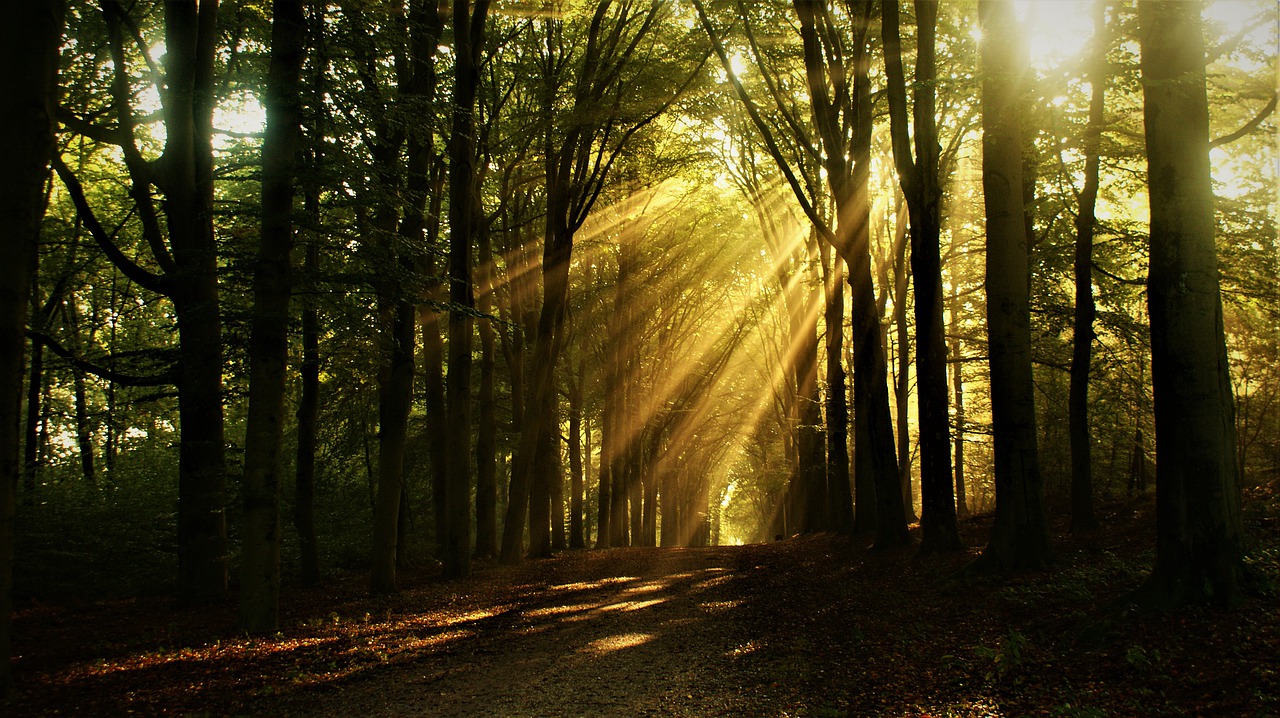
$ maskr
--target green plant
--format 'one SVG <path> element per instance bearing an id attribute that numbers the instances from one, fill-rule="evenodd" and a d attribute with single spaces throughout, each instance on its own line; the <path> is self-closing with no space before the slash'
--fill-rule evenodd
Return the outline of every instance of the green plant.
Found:
<path id="1" fill-rule="evenodd" d="M 1156 649 L 1147 650 L 1140 645 L 1132 645 L 1126 650 L 1125 660 L 1132 670 L 1144 674 L 1153 674 L 1159 672 L 1164 663 L 1160 652 Z"/>
<path id="2" fill-rule="evenodd" d="M 1101 709 L 1095 707 L 1074 705 L 1068 703 L 1053 707 L 1052 715 L 1064 718 L 1105 718 L 1107 713 Z"/>
<path id="3" fill-rule="evenodd" d="M 984 645 L 980 645 L 974 648 L 974 652 L 977 657 L 989 665 L 984 678 L 988 681 L 995 680 L 1002 681 L 1013 674 L 1018 667 L 1022 665 L 1024 658 L 1023 654 L 1028 644 L 1028 638 L 1015 629 L 1010 629 L 1007 635 L 1000 639 L 994 648 Z"/>

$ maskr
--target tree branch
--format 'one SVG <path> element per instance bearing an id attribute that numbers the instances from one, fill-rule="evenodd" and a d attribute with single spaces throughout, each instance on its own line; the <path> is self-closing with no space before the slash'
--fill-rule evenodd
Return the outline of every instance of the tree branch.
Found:
<path id="1" fill-rule="evenodd" d="M 96 217 L 85 196 L 82 185 L 60 156 L 55 153 L 53 160 L 54 169 L 68 190 L 80 218 L 106 256 L 128 278 L 143 287 L 160 294 L 168 295 L 169 291 L 165 278 L 141 267 L 126 255 L 117 247 Z"/>
<path id="2" fill-rule="evenodd" d="M 715 32 L 705 8 L 701 0 L 693 0 L 693 3 L 714 50 L 722 65 L 730 82 L 752 121 L 760 132 L 770 154 L 786 179 L 803 211 L 818 232 L 828 241 L 834 243 L 835 239 L 834 233 L 828 224 L 822 219 L 799 183 L 790 165 L 786 162 L 774 137 L 732 67 L 722 42 Z"/>
<path id="3" fill-rule="evenodd" d="M 1278 94 L 1273 91 L 1270 99 L 1257 115 L 1236 131 L 1222 137 L 1210 141 L 1210 148 L 1218 147 L 1235 141 L 1247 135 L 1255 129 L 1268 117 L 1274 112 L 1277 106 Z"/>
<path id="4" fill-rule="evenodd" d="M 120 385 L 138 387 L 171 385 L 177 381 L 176 372 L 172 369 L 155 376 L 140 376 L 121 373 L 78 356 L 63 346 L 51 336 L 34 330 L 26 330 L 26 336 L 34 342 L 42 345 L 78 368 L 101 378 Z"/>

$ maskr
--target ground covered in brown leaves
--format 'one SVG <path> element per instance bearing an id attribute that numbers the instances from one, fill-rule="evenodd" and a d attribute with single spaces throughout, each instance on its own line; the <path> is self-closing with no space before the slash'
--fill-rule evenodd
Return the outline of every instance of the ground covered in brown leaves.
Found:
<path id="1" fill-rule="evenodd" d="M 231 607 L 196 611 L 149 599 L 68 606 L 25 606 L 17 615 L 15 652 L 20 694 L 0 706 L 4 716 L 125 714 L 367 716 L 558 716 L 562 715 L 791 716 L 1280 716 L 1280 600 L 1270 591 L 1230 614 L 1204 608 L 1157 615 L 1108 610 L 1140 581 L 1151 560 L 1150 500 L 1109 506 L 1104 529 L 1088 539 L 1057 535 L 1058 561 L 1047 571 L 1010 579 L 952 577 L 975 553 L 917 559 L 911 551 L 878 554 L 860 542 L 820 536 L 746 547 L 580 551 L 515 567 L 480 564 L 470 580 L 444 583 L 427 570 L 407 575 L 397 596 L 374 600 L 364 596 L 364 576 L 342 576 L 320 590 L 287 589 L 285 629 L 273 637 L 238 636 Z M 1280 560 L 1280 527 L 1272 516 L 1250 517 L 1251 561 L 1273 583 Z M 975 548 L 984 543 L 990 523 L 980 519 L 963 523 L 965 538 Z"/>

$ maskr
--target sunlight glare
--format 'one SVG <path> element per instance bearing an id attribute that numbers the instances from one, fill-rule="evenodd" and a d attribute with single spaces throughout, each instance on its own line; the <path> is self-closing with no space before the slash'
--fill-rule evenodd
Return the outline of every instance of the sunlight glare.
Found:
<path id="1" fill-rule="evenodd" d="M 1026 29 L 1031 63 L 1034 68 L 1042 70 L 1063 64 L 1063 60 L 1078 57 L 1092 39 L 1094 32 L 1090 0 L 1014 0 L 1014 6 L 1021 25 Z"/>

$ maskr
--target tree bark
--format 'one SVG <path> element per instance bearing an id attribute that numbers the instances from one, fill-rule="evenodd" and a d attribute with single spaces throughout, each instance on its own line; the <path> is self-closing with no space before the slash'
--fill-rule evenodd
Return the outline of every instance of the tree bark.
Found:
<path id="1" fill-rule="evenodd" d="M 1209 601 L 1228 608 L 1240 602 L 1246 578 L 1242 559 L 1239 472 L 1235 454 L 1234 405 L 1225 340 L 1214 229 L 1204 45 L 1199 3 L 1145 0 L 1139 3 L 1139 29 L 1151 218 L 1148 293 L 1152 343 L 1152 374 L 1155 409 L 1158 476 L 1156 564 L 1138 596 L 1147 604 L 1166 607 Z"/>
<path id="2" fill-rule="evenodd" d="M 19 474 L 19 411 L 22 391 L 25 335 L 32 267 L 44 205 L 49 160 L 56 150 L 54 139 L 58 52 L 62 36 L 64 5 L 60 0 L 34 0 L 9 7 L 8 20 L 0 30 L 0 59 L 9 70 L 0 83 L 3 110 L 0 114 L 0 166 L 5 168 L 0 181 L 0 246 L 4 247 L 5 261 L 0 262 L 0 699 L 13 693 L 12 638 L 15 493 Z"/>
<path id="3" fill-rule="evenodd" d="M 222 393 L 222 340 L 217 255 L 212 218 L 213 190 L 212 124 L 218 2 L 170 3 L 165 5 L 166 80 L 165 123 L 167 134 L 164 155 L 163 189 L 174 273 L 168 285 L 179 324 L 179 364 L 177 385 L 181 433 L 179 467 L 179 590 L 186 601 L 205 602 L 223 598 L 227 587 L 227 549 L 225 507 L 225 450 Z"/>
<path id="4" fill-rule="evenodd" d="M 569 430 L 570 496 L 569 548 L 574 549 L 584 548 L 586 543 L 584 524 L 584 499 L 583 420 L 585 361 L 582 357 L 585 353 L 584 348 L 579 348 L 580 356 L 569 392 Z"/>
<path id="5" fill-rule="evenodd" d="M 952 364 L 952 383 L 954 415 L 953 449 L 956 505 L 958 518 L 969 516 L 964 458 L 964 446 L 966 431 L 966 418 L 964 398 L 962 346 L 960 332 L 960 305 L 955 281 L 952 281 L 950 292 L 950 360 Z"/>
<path id="6" fill-rule="evenodd" d="M 917 397 L 920 435 L 922 509 L 921 514 L 922 552 L 952 551 L 964 548 L 959 538 L 952 485 L 950 427 L 946 371 L 947 351 L 943 313 L 940 248 L 942 191 L 940 181 L 938 132 L 936 122 L 935 94 L 936 76 L 935 43 L 938 3 L 932 0 L 916 0 L 917 54 L 913 99 L 913 127 L 914 157 L 906 133 L 905 84 L 898 33 L 897 2 L 884 2 L 884 29 L 894 154 L 910 215 L 911 265 L 915 300 Z"/>
<path id="7" fill-rule="evenodd" d="M 1099 0 L 1095 5 L 1095 32 L 1092 60 L 1087 71 L 1087 79 L 1091 86 L 1089 118 L 1082 145 L 1085 156 L 1084 182 L 1079 200 L 1079 210 L 1075 221 L 1076 239 L 1074 261 L 1075 302 L 1073 324 L 1073 348 L 1070 376 L 1068 417 L 1071 458 L 1071 525 L 1074 532 L 1089 531 L 1097 527 L 1094 506 L 1088 397 L 1096 310 L 1092 286 L 1092 260 L 1095 225 L 1095 208 L 1099 187 L 1101 134 L 1103 130 L 1105 90 L 1107 69 L 1106 2 Z"/>
<path id="8" fill-rule="evenodd" d="M 477 299 L 477 310 L 486 317 L 479 319 L 478 326 L 481 347 L 480 366 L 480 381 L 478 401 L 479 419 L 476 441 L 476 543 L 473 556 L 477 558 L 492 558 L 498 556 L 497 521 L 497 424 L 495 412 L 495 336 L 491 316 L 493 312 L 492 294 L 494 290 L 491 242 L 487 231 L 481 230 L 479 241 L 479 285 Z"/>
<path id="9" fill-rule="evenodd" d="M 320 583 L 320 566 L 315 521 L 315 489 L 317 432 L 319 420 L 320 360 L 319 343 L 319 318 L 315 300 L 308 295 L 304 298 L 301 327 L 302 337 L 301 394 L 297 411 L 298 432 L 295 474 L 295 491 L 293 521 L 299 540 L 299 557 L 302 585 L 310 587 Z M 319 272 L 319 249 L 314 237 L 307 246 L 303 272 L 313 279 Z M 308 212 L 314 220 L 317 216 L 312 210 L 318 210 L 318 196 L 308 196 Z"/>
<path id="10" fill-rule="evenodd" d="M 1050 558 L 1050 545 L 1043 507 L 1042 482 L 1038 460 L 1031 352 L 1028 274 L 1028 235 L 1024 222 L 1022 163 L 1021 103 L 1026 102 L 1021 80 L 1027 64 L 1010 0 L 979 0 L 979 14 L 982 31 L 983 190 L 987 221 L 986 286 L 991 397 L 995 457 L 996 517 L 990 540 L 976 567 L 1004 572 L 1041 568 Z"/>
<path id="11" fill-rule="evenodd" d="M 301 0 L 273 0 L 271 51 L 265 107 L 267 118 L 262 154 L 261 229 L 254 274 L 254 293 L 249 358 L 249 404 L 246 424 L 244 477 L 242 487 L 244 509 L 239 626 L 249 633 L 269 633 L 279 629 L 280 551 L 280 478 L 288 347 L 289 303 L 292 286 L 291 253 L 294 241 L 293 212 L 295 161 L 301 136 L 299 85 L 307 30 Z"/>
<path id="12" fill-rule="evenodd" d="M 830 508 L 829 529 L 844 534 L 852 534 L 854 527 L 853 500 L 851 481 L 848 439 L 848 412 L 847 399 L 848 391 L 844 366 L 844 268 L 842 259 L 837 252 L 831 261 L 830 275 L 827 279 L 826 332 L 827 387 L 826 394 L 827 458 L 826 462 L 828 503 Z"/>
<path id="13" fill-rule="evenodd" d="M 450 244 L 448 260 L 450 285 L 449 335 L 447 387 L 449 448 L 444 501 L 446 519 L 442 552 L 445 576 L 456 578 L 468 576 L 471 572 L 470 555 L 471 514 L 470 507 L 472 458 L 471 453 L 471 389 L 474 295 L 471 276 L 472 246 L 479 230 L 481 210 L 475 159 L 475 107 L 479 81 L 479 66 L 489 5 L 488 0 L 469 2 L 455 0 L 453 7 L 455 74 L 449 154 L 449 200 Z"/>

